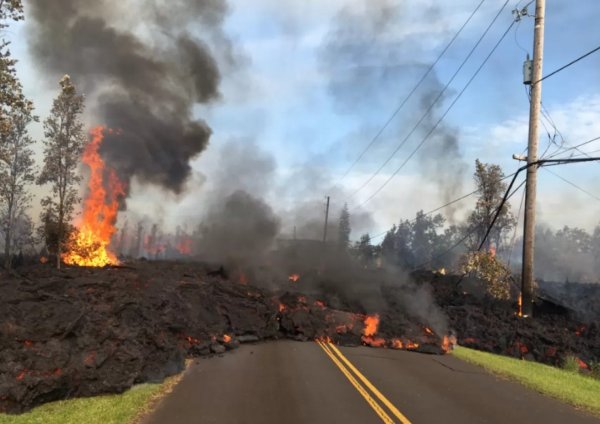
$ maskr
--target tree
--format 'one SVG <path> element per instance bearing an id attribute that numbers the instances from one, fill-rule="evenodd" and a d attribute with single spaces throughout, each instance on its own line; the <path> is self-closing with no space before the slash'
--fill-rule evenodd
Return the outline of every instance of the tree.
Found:
<path id="1" fill-rule="evenodd" d="M 412 241 L 411 245 L 413 255 L 418 263 L 417 266 L 424 264 L 431 266 L 431 261 L 433 260 L 434 252 L 439 240 L 437 230 L 443 227 L 444 221 L 443 216 L 439 214 L 434 216 L 426 215 L 422 210 L 416 213 L 416 217 L 412 225 Z"/>
<path id="2" fill-rule="evenodd" d="M 26 101 L 18 106 L 12 108 L 8 121 L 8 131 L 2 133 L 2 142 L 0 146 L 0 228 L 4 235 L 5 268 L 10 269 L 13 252 L 12 248 L 17 239 L 17 226 L 21 223 L 21 231 L 25 228 L 22 224 L 31 220 L 24 217 L 32 199 L 27 187 L 35 181 L 33 151 L 30 147 L 34 142 L 28 135 L 27 126 L 33 121 L 38 119 L 32 115 L 33 107 L 32 102 Z"/>
<path id="3" fill-rule="evenodd" d="M 24 96 L 21 83 L 17 77 L 15 68 L 16 60 L 12 58 L 8 47 L 10 43 L 3 38 L 0 42 L 0 231 L 4 234 L 5 244 L 4 248 L 5 260 L 5 267 L 10 269 L 12 257 L 12 245 L 20 236 L 16 238 L 17 225 L 18 221 L 25 222 L 24 214 L 32 199 L 26 190 L 26 186 L 34 181 L 33 168 L 33 153 L 29 146 L 34 142 L 28 137 L 27 130 L 28 124 L 35 119 L 32 114 L 33 104 Z M 7 28 L 9 20 L 18 21 L 24 19 L 22 0 L 0 0 L 0 30 Z"/>
<path id="4" fill-rule="evenodd" d="M 597 225 L 594 230 L 593 234 L 591 238 L 591 251 L 593 256 L 594 264 L 594 270 L 596 275 L 596 279 L 600 282 L 600 225 Z"/>
<path id="5" fill-rule="evenodd" d="M 350 223 L 350 215 L 348 209 L 347 203 L 345 203 L 340 215 L 339 221 L 338 232 L 338 243 L 341 250 L 345 250 L 348 248 L 350 241 L 351 228 Z"/>
<path id="6" fill-rule="evenodd" d="M 368 233 L 361 236 L 360 240 L 356 246 L 359 259 L 365 266 L 369 266 L 374 256 L 375 251 L 374 247 L 371 243 L 370 235 Z"/>
<path id="7" fill-rule="evenodd" d="M 0 41 L 0 138 L 6 138 L 6 134 L 10 133 L 10 121 L 9 117 L 13 107 L 17 106 L 25 101 L 16 76 L 16 72 L 15 68 L 16 60 L 12 59 L 8 47 L 10 42 L 2 38 Z M 21 0 L 0 0 L 0 31 L 8 27 L 7 21 L 19 21 L 24 19 L 23 7 Z"/>
<path id="8" fill-rule="evenodd" d="M 45 136 L 44 145 L 44 165 L 37 181 L 40 185 L 51 184 L 53 194 L 43 199 L 41 203 L 44 210 L 41 216 L 49 222 L 56 221 L 56 245 L 57 266 L 60 270 L 62 248 L 65 243 L 67 231 L 75 206 L 79 201 L 77 186 L 81 179 L 77 172 L 80 157 L 82 152 L 86 137 L 80 117 L 84 109 L 84 96 L 79 95 L 69 76 L 65 75 L 60 81 L 61 91 L 53 103 L 51 114 L 44 123 Z"/>
<path id="9" fill-rule="evenodd" d="M 506 191 L 506 184 L 501 180 L 505 177 L 499 165 L 485 164 L 476 159 L 476 168 L 474 177 L 479 197 L 477 201 L 475 209 L 468 217 L 466 231 L 472 234 L 471 238 L 471 248 L 476 249 L 491 225 L 497 210 Z M 489 235 L 486 242 L 487 249 L 495 242 L 496 248 L 500 248 L 503 243 L 504 237 L 514 226 L 517 223 L 510 211 L 510 205 L 507 201 L 502 208 L 492 230 Z"/>

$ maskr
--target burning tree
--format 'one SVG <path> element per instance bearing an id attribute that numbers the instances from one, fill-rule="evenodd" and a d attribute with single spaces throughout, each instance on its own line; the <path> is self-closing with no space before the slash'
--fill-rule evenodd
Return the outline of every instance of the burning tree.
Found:
<path id="1" fill-rule="evenodd" d="M 114 133 L 112 130 L 107 130 L 103 127 L 97 127 L 91 130 L 92 139 L 84 151 L 82 161 L 89 169 L 88 190 L 84 203 L 82 219 L 78 229 L 72 233 L 68 243 L 68 251 L 61 257 L 66 263 L 72 265 L 99 267 L 118 263 L 116 256 L 108 247 L 116 230 L 115 225 L 120 201 L 125 194 L 125 189 L 113 168 L 108 168 L 98 152 L 104 137 L 104 132 Z"/>
<path id="2" fill-rule="evenodd" d="M 75 207 L 79 200 L 77 188 L 81 178 L 77 172 L 80 157 L 86 137 L 80 117 L 84 109 L 84 96 L 79 95 L 69 76 L 65 75 L 60 81 L 61 93 L 54 101 L 50 116 L 44 123 L 45 135 L 44 146 L 44 165 L 37 181 L 39 185 L 51 184 L 52 190 L 52 196 L 48 196 L 40 201 L 44 210 L 41 218 L 53 218 L 56 224 L 56 246 L 57 268 L 60 268 L 66 231 Z"/>

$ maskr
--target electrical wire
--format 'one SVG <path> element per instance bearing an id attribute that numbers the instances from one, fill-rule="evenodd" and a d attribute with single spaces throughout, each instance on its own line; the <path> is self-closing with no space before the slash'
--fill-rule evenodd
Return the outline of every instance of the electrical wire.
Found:
<path id="1" fill-rule="evenodd" d="M 545 170 L 561 180 L 577 189 L 598 201 L 600 201 L 600 197 L 597 196 L 593 194 L 572 182 L 561 176 L 552 171 L 551 170 L 544 167 Z"/>
<path id="2" fill-rule="evenodd" d="M 599 46 L 594 49 L 581 56 L 565 65 L 558 69 L 543 77 L 539 80 L 531 84 L 533 85 L 545 80 L 545 79 L 549 78 L 554 75 L 571 66 L 579 61 L 600 50 L 600 46 Z"/>
<path id="3" fill-rule="evenodd" d="M 367 203 L 379 193 L 403 168 L 425 143 L 454 106 L 474 80 L 509 32 L 514 24 L 514 20 L 509 26 L 478 68 L 442 115 L 435 124 L 416 147 L 405 160 L 377 190 L 373 193 L 363 202 L 358 206 L 362 206 Z"/>
<path id="4" fill-rule="evenodd" d="M 462 244 L 470 237 L 480 229 L 474 226 L 466 235 L 451 246 L 443 252 L 437 255 L 431 259 L 415 267 L 413 271 L 420 269 L 424 266 L 429 264 L 443 257 Z M 497 216 L 499 212 L 503 207 L 506 202 L 517 192 L 519 191 L 526 181 L 524 180 L 513 192 L 509 194 L 512 187 L 513 186 L 509 187 L 499 206 L 495 210 Z M 478 250 L 480 250 L 495 223 L 495 219 L 488 228 L 486 235 L 482 241 L 480 246 Z"/>
<path id="5" fill-rule="evenodd" d="M 502 12 L 505 8 L 509 1 L 510 0 L 506 0 L 501 8 L 490 23 L 457 69 L 421 117 L 408 133 L 397 146 L 392 153 L 376 171 L 356 190 L 350 195 L 350 199 L 354 196 L 369 184 L 385 167 L 395 156 L 434 108 L 434 107 L 441 99 L 457 76 L 474 53 L 494 24 L 500 16 Z"/>
<path id="6" fill-rule="evenodd" d="M 481 0 L 474 10 L 448 43 L 435 60 L 428 68 L 417 83 L 394 111 L 390 117 L 375 135 L 367 146 L 345 172 L 337 183 L 341 182 L 364 156 L 367 152 L 375 143 L 412 96 L 425 80 L 437 64 L 442 58 L 474 16 L 486 0 Z"/>
<path id="7" fill-rule="evenodd" d="M 600 140 L 600 136 L 579 144 L 565 149 L 563 151 L 557 152 L 549 156 L 547 159 L 551 159 L 554 158 L 560 154 L 563 154 L 569 151 L 576 150 L 583 146 L 590 144 L 593 142 Z M 584 154 L 582 155 L 586 155 L 588 154 Z"/>
<path id="8" fill-rule="evenodd" d="M 507 267 L 510 269 L 511 262 L 516 240 L 517 233 L 519 226 L 520 219 L 525 197 L 526 192 L 524 189 L 522 196 L 520 204 L 517 215 L 517 219 L 513 235 L 511 242 L 511 245 L 507 262 Z"/>

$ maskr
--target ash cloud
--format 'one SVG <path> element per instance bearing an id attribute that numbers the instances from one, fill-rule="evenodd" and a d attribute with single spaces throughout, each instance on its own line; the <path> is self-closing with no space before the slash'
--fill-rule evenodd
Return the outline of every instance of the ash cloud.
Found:
<path id="1" fill-rule="evenodd" d="M 102 147 L 102 154 L 127 182 L 136 176 L 140 181 L 155 184 L 176 193 L 181 193 L 191 172 L 190 160 L 206 149 L 211 133 L 208 123 L 193 116 L 193 107 L 198 104 L 207 104 L 219 99 L 220 70 L 215 56 L 209 44 L 188 31 L 189 24 L 199 22 L 209 41 L 232 51 L 220 28 L 228 9 L 224 0 L 171 1 L 167 2 L 157 0 L 149 2 L 105 0 L 101 1 L 79 0 L 30 0 L 28 5 L 30 37 L 28 41 L 33 58 L 45 71 L 50 81 L 57 81 L 61 74 L 69 73 L 87 96 L 88 106 L 96 119 L 111 128 L 120 129 L 119 135 L 108 135 Z"/>

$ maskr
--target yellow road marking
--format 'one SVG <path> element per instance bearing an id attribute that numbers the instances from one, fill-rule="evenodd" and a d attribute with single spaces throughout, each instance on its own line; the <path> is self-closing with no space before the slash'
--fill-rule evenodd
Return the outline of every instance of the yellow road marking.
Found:
<path id="1" fill-rule="evenodd" d="M 373 386 L 370 382 L 342 353 L 334 344 L 329 344 L 330 347 L 337 355 L 356 376 L 362 381 L 365 386 L 369 388 L 374 395 L 378 397 L 385 406 L 399 419 L 402 424 L 412 424 L 375 386 Z"/>
<path id="2" fill-rule="evenodd" d="M 369 394 L 358 382 L 352 375 L 335 356 L 328 348 L 323 342 L 317 341 L 319 345 L 342 372 L 355 388 L 363 397 L 382 420 L 385 424 L 394 424 L 393 420 Z"/>

